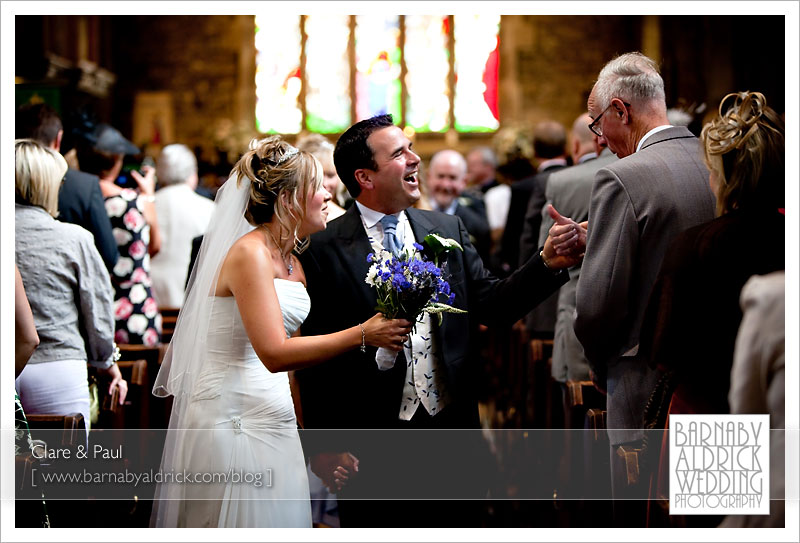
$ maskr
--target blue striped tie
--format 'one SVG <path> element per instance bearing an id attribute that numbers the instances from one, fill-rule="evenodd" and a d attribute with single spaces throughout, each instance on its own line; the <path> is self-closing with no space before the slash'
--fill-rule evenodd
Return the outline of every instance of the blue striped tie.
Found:
<path id="1" fill-rule="evenodd" d="M 392 253 L 396 257 L 400 255 L 401 247 L 396 234 L 396 230 L 398 219 L 393 215 L 385 215 L 379 222 L 383 225 L 384 235 L 383 245 L 386 250 Z"/>

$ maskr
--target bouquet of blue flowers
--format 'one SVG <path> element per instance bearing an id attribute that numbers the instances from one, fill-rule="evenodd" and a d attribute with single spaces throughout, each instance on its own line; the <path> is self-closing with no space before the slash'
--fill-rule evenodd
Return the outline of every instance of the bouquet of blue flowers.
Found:
<path id="1" fill-rule="evenodd" d="M 416 242 L 412 251 L 405 250 L 397 257 L 386 251 L 382 251 L 378 254 L 371 253 L 366 257 L 371 266 L 365 279 L 366 283 L 377 289 L 377 310 L 389 319 L 400 318 L 417 322 L 423 313 L 436 314 L 441 325 L 442 313 L 467 313 L 452 306 L 454 296 L 439 264 L 440 257 L 448 251 L 455 249 L 464 250 L 455 240 L 431 234 L 423 239 L 433 254 L 433 261 L 428 261 L 422 253 L 424 247 Z M 381 369 L 387 369 L 393 365 L 396 354 L 392 351 L 379 349 L 376 360 Z M 439 301 L 441 297 L 446 297 L 446 303 Z"/>

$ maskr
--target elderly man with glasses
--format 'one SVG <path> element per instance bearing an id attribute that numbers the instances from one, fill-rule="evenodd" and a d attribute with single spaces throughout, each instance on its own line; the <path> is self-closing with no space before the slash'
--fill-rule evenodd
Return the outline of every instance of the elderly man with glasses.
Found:
<path id="1" fill-rule="evenodd" d="M 646 486 L 640 489 L 621 488 L 615 484 L 626 480 L 614 471 L 619 467 L 615 448 L 624 444 L 639 448 L 643 436 L 642 419 L 645 405 L 659 376 L 648 364 L 646 353 L 638 353 L 640 326 L 650 292 L 669 242 L 681 231 L 714 218 L 715 203 L 708 181 L 709 174 L 702 161 L 698 140 L 687 128 L 668 125 L 663 81 L 654 61 L 639 53 L 628 53 L 613 59 L 602 69 L 588 99 L 588 111 L 593 120 L 589 128 L 621 159 L 599 170 L 595 177 L 589 211 L 589 226 L 585 257 L 577 289 L 575 332 L 583 347 L 597 386 L 607 391 L 608 431 L 611 444 L 614 498 L 646 497 Z"/>

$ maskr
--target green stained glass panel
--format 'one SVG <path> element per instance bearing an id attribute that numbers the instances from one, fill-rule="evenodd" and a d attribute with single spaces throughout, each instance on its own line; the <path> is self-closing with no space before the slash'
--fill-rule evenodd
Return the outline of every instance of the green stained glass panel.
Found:
<path id="1" fill-rule="evenodd" d="M 356 121 L 379 114 L 391 113 L 396 121 L 401 120 L 401 93 L 400 76 L 399 25 L 397 16 L 367 15 L 369 16 L 356 16 Z"/>

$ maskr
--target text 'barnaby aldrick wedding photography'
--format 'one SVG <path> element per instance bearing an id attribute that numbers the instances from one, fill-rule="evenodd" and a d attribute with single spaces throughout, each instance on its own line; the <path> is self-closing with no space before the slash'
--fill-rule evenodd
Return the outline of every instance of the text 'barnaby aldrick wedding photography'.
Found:
<path id="1" fill-rule="evenodd" d="M 670 514 L 712 514 L 716 513 L 741 514 L 769 514 L 769 417 L 765 415 L 731 416 L 686 415 L 676 415 L 670 419 Z"/>

